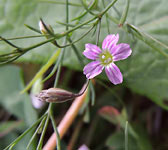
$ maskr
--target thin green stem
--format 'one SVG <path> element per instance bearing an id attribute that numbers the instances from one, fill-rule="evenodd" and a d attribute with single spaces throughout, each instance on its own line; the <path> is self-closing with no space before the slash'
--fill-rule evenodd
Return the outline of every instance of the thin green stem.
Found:
<path id="1" fill-rule="evenodd" d="M 58 81 L 60 74 L 62 62 L 63 59 L 65 48 L 62 49 L 63 53 L 62 56 L 63 54 L 62 58 L 61 56 L 60 64 L 59 64 L 56 76 L 54 84 L 54 87 L 57 87 Z M 68 24 L 69 22 L 69 11 L 68 0 L 66 0 L 66 23 Z M 67 36 L 64 40 L 64 46 L 67 42 Z M 66 29 L 67 31 L 69 27 L 68 26 L 67 24 Z M 68 34 L 67 35 L 68 37 Z"/>
<path id="2" fill-rule="evenodd" d="M 95 90 L 94 86 L 92 82 L 90 82 L 90 86 L 91 98 L 91 105 L 93 106 L 95 103 Z"/>
<path id="3" fill-rule="evenodd" d="M 64 2 L 58 1 L 44 0 L 39 0 L 39 2 L 51 3 L 55 4 L 66 5 L 66 3 Z M 73 6 L 82 7 L 82 5 L 80 4 L 69 2 L 68 5 Z"/>
<path id="4" fill-rule="evenodd" d="M 35 138 L 40 129 L 41 128 L 42 128 L 46 120 L 46 117 L 48 116 L 45 116 L 40 123 L 38 127 L 34 133 L 27 146 L 26 149 L 30 149 L 29 148 L 31 144 Z"/>
<path id="5" fill-rule="evenodd" d="M 57 21 L 55 22 L 61 25 L 67 26 L 68 25 L 70 27 L 75 27 L 77 25 L 75 24 L 71 24 L 67 23 L 69 24 L 63 22 Z M 84 29 L 89 27 L 91 25 L 89 24 L 85 25 L 85 26 L 80 28 L 80 29 Z"/>
<path id="6" fill-rule="evenodd" d="M 90 5 L 89 8 L 85 8 L 88 9 L 81 13 L 81 15 L 78 16 L 78 17 L 76 17 L 73 19 L 71 21 L 79 20 L 82 18 L 88 13 L 88 11 L 90 11 L 90 9 L 92 9 L 94 7 L 96 1 L 94 0 L 94 2 L 89 4 Z M 87 10 L 89 10 L 87 11 Z M 95 16 L 95 17 L 97 17 Z"/>
<path id="7" fill-rule="evenodd" d="M 47 43 L 54 41 L 56 37 L 55 37 L 48 39 L 44 41 L 38 43 L 29 47 L 25 48 L 22 49 L 26 52 L 33 49 L 41 46 Z"/>
<path id="8" fill-rule="evenodd" d="M 105 14 L 106 18 L 107 30 L 108 34 L 110 34 L 110 30 L 108 17 L 107 14 Z M 105 2 L 106 1 L 102 0 L 103 7 L 105 8 Z"/>
<path id="9" fill-rule="evenodd" d="M 69 37 L 68 40 L 72 45 L 71 46 L 74 51 L 76 55 L 78 60 L 83 68 L 84 64 L 84 63 L 82 58 L 78 50 L 74 44 L 73 44 L 71 39 Z"/>
<path id="10" fill-rule="evenodd" d="M 54 85 L 55 89 L 57 87 L 58 81 L 58 80 L 60 76 L 61 69 L 63 56 L 62 55 L 62 58 L 59 65 L 58 66 L 58 67 L 55 80 Z M 65 48 L 63 48 L 62 51 L 63 51 L 63 55 L 64 55 L 64 52 Z"/>
<path id="11" fill-rule="evenodd" d="M 63 22 L 57 21 L 55 22 L 61 25 L 72 27 L 76 27 L 75 26 L 74 24 L 67 24 Z"/>
<path id="12" fill-rule="evenodd" d="M 128 13 L 129 8 L 130 0 L 126 0 L 126 3 L 125 8 L 122 14 L 121 18 L 119 22 L 119 26 L 123 26 L 124 22 L 125 23 Z"/>
<path id="13" fill-rule="evenodd" d="M 115 0 L 111 2 L 101 13 L 96 16 L 95 16 L 87 21 L 79 25 L 68 31 L 64 32 L 61 36 L 64 36 L 68 34 L 81 27 L 84 25 L 85 25 L 93 21 L 97 18 L 99 18 L 103 16 L 113 5 L 118 1 L 116 0 Z"/>
<path id="14" fill-rule="evenodd" d="M 49 114 L 48 114 L 46 119 L 45 122 L 42 133 L 40 137 L 40 139 L 37 147 L 36 150 L 41 150 L 42 148 L 44 137 L 44 136 L 46 132 L 49 121 Z"/>
<path id="15" fill-rule="evenodd" d="M 9 149 L 10 150 L 12 150 L 15 145 L 11 145 Z"/>
<path id="16" fill-rule="evenodd" d="M 30 83 L 20 92 L 23 93 L 31 88 L 31 87 L 38 78 L 41 77 L 52 64 L 55 63 L 55 62 L 57 59 L 60 53 L 60 49 L 58 49 L 55 53 L 48 61 L 36 74 L 32 80 L 31 79 Z"/>
<path id="17" fill-rule="evenodd" d="M 148 45 L 153 48 L 153 49 L 157 51 L 161 54 L 167 58 L 168 58 L 168 53 L 164 50 L 159 47 L 158 46 L 158 45 L 162 47 L 167 50 L 168 50 L 168 46 L 161 42 L 149 35 L 150 34 L 145 33 L 133 25 L 127 23 L 127 26 L 134 31 L 134 35 L 139 39 L 141 40 Z M 122 29 L 126 30 L 125 28 Z"/>
<path id="18" fill-rule="evenodd" d="M 99 19 L 98 26 L 97 25 L 98 30 L 97 28 L 96 41 L 96 45 L 98 45 L 99 41 L 100 33 L 101 23 L 101 19 Z"/>
<path id="19" fill-rule="evenodd" d="M 63 55 L 63 50 L 61 50 L 60 54 L 56 63 L 55 64 L 55 65 L 51 72 L 46 78 L 41 81 L 44 82 L 50 78 L 56 71 L 57 67 L 58 69 L 59 64 L 62 59 Z"/>
<path id="20" fill-rule="evenodd" d="M 54 130 L 56 134 L 57 139 L 56 140 L 57 146 L 57 150 L 61 150 L 61 145 L 59 133 L 57 129 L 57 128 L 53 114 L 52 109 L 50 109 L 50 117 Z"/>
<path id="21" fill-rule="evenodd" d="M 44 37 L 44 35 L 36 35 L 32 36 L 26 36 L 16 37 L 10 38 L 6 38 L 6 40 L 17 40 L 20 39 L 18 40 L 22 39 L 33 38 L 37 38 Z M 3 41 L 1 38 L 0 41 Z"/>
<path id="22" fill-rule="evenodd" d="M 14 146 L 26 135 L 37 125 L 38 125 L 38 123 L 47 115 L 45 114 L 39 118 L 36 122 L 23 133 L 9 145 L 3 150 L 6 150 L 10 148 L 8 147 Z"/>
<path id="23" fill-rule="evenodd" d="M 40 34 L 41 34 L 41 31 L 40 30 L 33 27 L 29 25 L 25 24 L 24 24 L 27 28 Z"/>
<path id="24" fill-rule="evenodd" d="M 125 150 L 128 150 L 128 121 L 126 121 L 125 130 Z"/>
<path id="25" fill-rule="evenodd" d="M 15 45 L 4 38 L 0 36 L 0 39 L 9 45 L 15 48 L 19 51 L 21 50 L 21 48 Z"/>
<path id="26" fill-rule="evenodd" d="M 69 21 L 69 4 L 68 0 L 66 0 L 66 22 L 68 25 Z M 69 28 L 67 24 L 66 29 L 67 31 Z"/>
<path id="27" fill-rule="evenodd" d="M 89 23 L 93 21 L 97 18 L 99 18 L 95 16 L 95 17 L 92 18 L 87 21 L 85 21 L 85 22 L 80 24 L 73 28 L 61 34 L 62 37 L 76 30 Z"/>
<path id="28" fill-rule="evenodd" d="M 107 13 L 107 17 L 113 22 L 118 25 L 119 24 L 119 20 L 115 18 L 108 14 Z"/>
<path id="29" fill-rule="evenodd" d="M 86 90 L 87 89 L 90 82 L 90 79 L 87 79 L 85 84 L 84 85 L 84 86 L 82 90 L 83 91 L 78 92 L 80 93 L 74 94 L 75 97 L 79 97 L 79 96 L 83 95 Z"/>
<path id="30" fill-rule="evenodd" d="M 121 15 L 121 14 L 119 10 L 114 6 L 113 7 L 114 10 L 120 19 Z"/>
<path id="31" fill-rule="evenodd" d="M 0 57 L 7 57 L 8 56 L 9 58 L 10 55 L 20 53 L 19 51 L 15 50 L 16 51 L 12 51 L 12 52 L 0 55 Z"/>
<path id="32" fill-rule="evenodd" d="M 11 56 L 7 58 L 3 61 L 0 61 L 0 65 L 1 65 L 5 64 L 10 63 L 16 60 L 20 57 L 26 53 L 27 52 L 21 51 L 23 52 L 18 52 L 18 53 L 17 55 L 17 51 L 14 56 Z M 1 57 L 1 56 L 0 55 L 0 57 Z"/>
<path id="33" fill-rule="evenodd" d="M 92 26 L 92 27 L 79 38 L 77 40 L 73 41 L 70 43 L 62 46 L 57 43 L 57 46 L 60 48 L 69 47 L 67 46 L 72 46 L 72 44 L 74 44 L 81 40 L 82 39 L 94 28 L 96 23 Z"/>
<path id="34" fill-rule="evenodd" d="M 102 17 L 117 1 L 118 0 L 113 0 L 101 13 L 100 14 Z"/>
<path id="35" fill-rule="evenodd" d="M 80 0 L 82 4 L 83 7 L 85 8 L 86 12 L 90 13 L 91 15 L 96 16 L 96 14 L 94 14 L 90 9 L 92 8 L 89 9 L 86 4 L 83 0 Z M 92 4 L 94 7 L 96 0 L 94 0 L 93 4 Z"/>

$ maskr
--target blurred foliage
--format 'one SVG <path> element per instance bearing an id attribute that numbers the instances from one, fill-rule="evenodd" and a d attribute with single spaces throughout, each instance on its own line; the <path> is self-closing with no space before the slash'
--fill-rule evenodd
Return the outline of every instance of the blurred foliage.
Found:
<path id="1" fill-rule="evenodd" d="M 128 145 L 130 150 L 132 149 L 147 150 L 152 150 L 152 148 L 151 144 L 149 140 L 149 138 L 145 132 L 145 131 L 140 124 L 138 129 L 137 125 L 138 126 L 137 124 L 135 125 L 137 130 L 135 130 L 133 126 L 130 123 L 128 126 L 129 141 Z M 111 106 L 105 106 L 99 110 L 101 116 L 117 126 L 117 125 L 121 127 L 124 131 L 125 129 L 125 124 L 128 119 L 126 115 L 123 114 L 125 114 L 125 110 L 122 111 L 122 113 L 119 113 L 118 110 Z M 118 149 L 124 149 L 125 147 L 124 142 L 125 140 L 124 136 L 124 132 L 121 131 L 123 130 L 118 130 L 120 131 L 116 131 L 116 133 L 113 133 L 108 139 L 106 144 L 110 147 L 113 148 L 111 147 Z"/>
<path id="2" fill-rule="evenodd" d="M 23 120 L 26 122 L 27 126 L 31 125 L 37 118 L 37 112 L 32 108 L 30 97 L 29 98 L 28 94 L 20 94 L 20 92 L 23 88 L 24 87 L 22 78 L 21 71 L 18 67 L 14 66 L 3 66 L 5 67 L 0 67 L 0 84 L 1 82 L 0 91 L 1 94 L 0 99 L 0 104 L 4 106 L 10 113 L 14 115 L 18 118 Z"/>
<path id="3" fill-rule="evenodd" d="M 9 114 L 8 114 L 11 119 L 12 115 L 13 117 L 18 119 L 18 121 L 9 121 L 0 123 L 0 130 L 1 140 L 0 145 L 1 149 L 8 145 L 5 144 L 12 142 L 17 136 L 18 138 L 19 132 L 22 132 L 33 123 L 37 120 L 37 113 L 33 107 L 31 103 L 30 97 L 26 94 L 20 94 L 20 91 L 24 88 L 21 69 L 18 67 L 9 65 L 7 66 L 0 67 L 0 105 L 1 105 L 7 110 Z M 23 149 L 25 145 L 23 141 L 27 143 L 31 136 L 31 132 L 26 138 L 24 138 L 22 142 L 16 147 L 19 150 Z"/>

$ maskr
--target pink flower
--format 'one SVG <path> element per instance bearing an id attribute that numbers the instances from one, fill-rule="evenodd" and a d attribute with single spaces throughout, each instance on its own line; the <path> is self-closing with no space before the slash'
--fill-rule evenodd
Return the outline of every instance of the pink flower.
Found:
<path id="1" fill-rule="evenodd" d="M 121 73 L 119 68 L 116 66 L 114 62 L 125 59 L 129 56 L 131 55 L 132 51 L 129 45 L 130 44 L 123 43 L 117 44 L 117 43 L 119 39 L 119 34 L 114 35 L 113 33 L 112 35 L 108 35 L 104 40 L 102 44 L 102 51 L 98 46 L 88 43 L 89 44 L 85 44 L 85 49 L 83 53 L 83 55 L 89 59 L 94 60 L 94 61 L 86 65 L 83 70 L 84 73 L 88 79 L 91 79 L 100 74 L 103 70 L 105 67 L 105 71 L 108 78 L 114 85 L 119 84 L 123 82 L 123 78 L 122 73 Z"/>

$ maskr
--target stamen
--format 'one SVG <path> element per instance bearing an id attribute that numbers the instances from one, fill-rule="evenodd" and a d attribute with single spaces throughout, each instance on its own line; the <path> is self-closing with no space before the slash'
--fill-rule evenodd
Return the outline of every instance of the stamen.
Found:
<path id="1" fill-rule="evenodd" d="M 111 58 L 108 58 L 108 63 L 111 62 Z"/>
<path id="2" fill-rule="evenodd" d="M 104 60 L 104 63 L 108 63 L 108 61 L 106 60 Z"/>
<path id="3" fill-rule="evenodd" d="M 106 58 L 105 57 L 105 55 L 102 55 L 102 59 Z"/>
<path id="4" fill-rule="evenodd" d="M 102 52 L 99 57 L 102 64 L 102 65 L 106 66 L 110 64 L 113 60 L 113 56 L 111 54 L 108 50 L 106 50 Z"/>

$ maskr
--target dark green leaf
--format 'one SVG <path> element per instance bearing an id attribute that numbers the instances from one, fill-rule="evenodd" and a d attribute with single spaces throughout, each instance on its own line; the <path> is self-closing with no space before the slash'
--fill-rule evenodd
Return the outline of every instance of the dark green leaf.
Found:
<path id="1" fill-rule="evenodd" d="M 21 74 L 21 70 L 17 67 L 15 66 L 11 66 L 7 65 L 9 66 L 4 66 L 0 68 L 0 84 L 0 104 L 1 104 L 12 114 L 19 118 L 24 120 L 28 126 L 29 125 L 31 124 L 37 119 L 37 115 L 35 110 L 33 109 L 30 98 L 27 94 L 20 94 L 20 91 L 24 88 Z"/>

